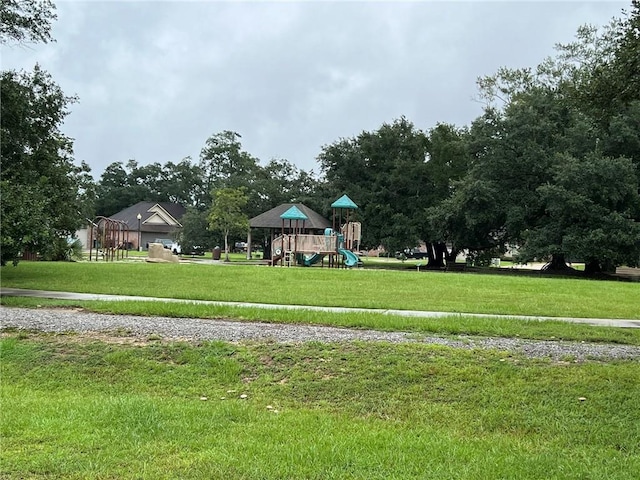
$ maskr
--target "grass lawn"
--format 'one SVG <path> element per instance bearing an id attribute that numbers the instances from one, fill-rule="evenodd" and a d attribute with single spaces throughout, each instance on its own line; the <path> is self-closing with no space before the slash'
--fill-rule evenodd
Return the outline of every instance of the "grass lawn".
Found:
<path id="1" fill-rule="evenodd" d="M 637 361 L 586 362 L 535 360 L 498 351 L 469 351 L 425 344 L 349 343 L 279 344 L 268 342 L 190 344 L 164 341 L 154 335 L 142 341 L 119 333 L 86 335 L 4 331 L 0 340 L 0 478 L 15 479 L 289 479 L 586 479 L 631 479 L 640 471 L 640 371 Z M 340 270 L 191 264 L 155 265 L 132 261 L 120 263 L 23 263 L 1 269 L 1 286 L 69 291 L 252 302 L 613 318 L 640 318 L 639 284 L 556 278 L 376 270 Z M 103 312 L 323 324 L 446 335 L 468 334 L 640 344 L 640 329 L 604 328 L 562 323 L 462 317 L 439 319 L 417 319 L 369 313 L 343 315 L 157 302 L 84 302 L 2 297 L 7 306 L 77 306 Z"/>
<path id="2" fill-rule="evenodd" d="M 425 310 L 455 312 L 589 317 L 594 318 L 640 318 L 640 284 L 612 281 L 601 281 L 570 278 L 543 278 L 496 275 L 430 272 L 374 270 L 334 270 L 318 268 L 277 268 L 249 265 L 173 264 L 150 264 L 139 262 L 105 263 L 68 263 L 22 262 L 16 267 L 3 267 L 1 286 L 23 288 L 210 300 L 394 309 Z"/>
<path id="3" fill-rule="evenodd" d="M 229 344 L 220 342 L 198 344 L 167 343 L 151 338 L 142 344 L 125 337 L 97 338 L 74 335 L 51 335 L 5 332 L 1 345 L 0 478 L 112 479 L 133 478 L 166 479 L 271 479 L 294 478 L 317 479 L 490 479 L 631 479 L 640 471 L 640 372 L 637 362 L 554 363 L 487 351 L 468 351 L 418 344 L 394 345 L 378 343 L 280 345 L 268 343 Z"/>
<path id="4" fill-rule="evenodd" d="M 279 310 L 256 308 L 205 305 L 189 303 L 169 303 L 153 301 L 93 301 L 61 300 L 21 297 L 1 297 L 0 303 L 6 306 L 33 308 L 49 307 L 78 308 L 99 313 L 122 314 L 184 318 L 209 318 L 234 319 L 238 321 L 255 321 L 277 323 L 326 325 L 350 328 L 413 332 L 419 335 L 469 335 L 495 337 L 516 337 L 543 340 L 558 340 L 613 343 L 635 345 L 640 345 L 640 329 L 601 327 L 558 321 L 535 321 L 495 318 L 482 318 L 466 316 L 460 316 L 441 318 L 427 318 L 405 317 L 366 312 L 352 313 L 331 313 L 306 310 Z"/>

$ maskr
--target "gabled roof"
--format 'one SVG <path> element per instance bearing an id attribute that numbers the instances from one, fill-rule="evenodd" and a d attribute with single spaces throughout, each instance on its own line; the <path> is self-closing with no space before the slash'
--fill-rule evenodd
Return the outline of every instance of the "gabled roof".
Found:
<path id="1" fill-rule="evenodd" d="M 308 218 L 305 219 L 305 229 L 318 230 L 327 228 L 331 226 L 330 222 L 319 214 L 303 204 L 299 203 L 286 203 L 278 206 L 249 220 L 251 228 L 269 228 L 278 229 L 282 227 L 283 218 L 280 217 L 289 209 L 294 206 L 304 215 Z"/>
<path id="2" fill-rule="evenodd" d="M 168 202 L 140 202 L 113 215 L 109 218 L 122 221 L 126 223 L 131 231 L 138 228 L 138 222 L 137 215 L 141 214 L 141 229 L 145 231 L 167 231 L 167 228 L 173 229 L 182 227 L 180 220 L 186 212 L 185 208 L 179 204 Z"/>
<path id="3" fill-rule="evenodd" d="M 358 209 L 358 206 L 345 194 L 337 200 L 331 204 L 332 209 L 333 208 L 352 209 Z"/>

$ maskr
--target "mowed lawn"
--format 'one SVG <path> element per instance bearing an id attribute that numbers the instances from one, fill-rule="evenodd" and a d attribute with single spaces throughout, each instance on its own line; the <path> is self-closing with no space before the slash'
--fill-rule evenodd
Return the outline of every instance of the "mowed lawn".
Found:
<path id="1" fill-rule="evenodd" d="M 0 477 L 6 479 L 294 479 L 632 479 L 640 472 L 640 367 L 633 361 L 575 363 L 571 361 L 534 360 L 501 352 L 460 350 L 420 344 L 393 345 L 384 343 L 321 343 L 297 344 L 205 342 L 200 344 L 168 343 L 151 337 L 144 342 L 123 337 L 96 337 L 9 332 L 2 340 L 0 435 Z"/>
<path id="2" fill-rule="evenodd" d="M 157 336 L 137 338 L 122 332 L 83 335 L 4 331 L 0 343 L 0 478 L 17 479 L 327 479 L 631 479 L 640 471 L 640 368 L 637 360 L 575 362 L 574 358 L 530 359 L 516 353 L 460 349 L 422 344 L 399 345 L 380 342 L 277 344 L 272 342 L 168 342 Z M 340 270 L 211 265 L 77 264 L 26 263 L 2 269 L 2 285 L 26 288 L 218 300 L 539 315 L 639 318 L 639 284 L 571 279 L 390 271 Z M 443 334 L 476 332 L 504 336 L 581 339 L 640 344 L 634 329 L 596 328 L 543 322 L 517 322 L 468 318 L 452 321 L 430 320 L 435 331 L 445 324 Z M 118 302 L 143 314 L 176 308 L 159 302 Z M 366 321 L 403 329 L 400 319 L 380 316 Z M 258 320 L 267 310 L 248 309 L 252 320 Z M 294 321 L 279 312 L 271 320 Z M 415 327 L 422 321 L 406 318 L 406 326 Z M 346 315 L 336 322 L 351 327 Z M 196 306 L 180 306 L 189 314 Z"/>
<path id="3" fill-rule="evenodd" d="M 394 309 L 405 309 L 473 313 L 567 316 L 598 318 L 640 318 L 640 283 L 563 278 L 431 272 L 312 268 L 278 268 L 242 265 L 118 263 L 68 263 L 22 262 L 16 267 L 3 267 L 1 278 L 1 286 L 37 289 L 210 300 Z"/>

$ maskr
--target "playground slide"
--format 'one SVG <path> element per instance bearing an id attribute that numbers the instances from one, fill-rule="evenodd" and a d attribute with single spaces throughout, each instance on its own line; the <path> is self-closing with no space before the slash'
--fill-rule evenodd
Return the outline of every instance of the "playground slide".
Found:
<path id="1" fill-rule="evenodd" d="M 317 253 L 315 254 L 314 254 L 309 257 L 304 256 L 304 266 L 311 266 L 316 263 L 320 262 L 324 257 L 326 255 Z"/>
<path id="2" fill-rule="evenodd" d="M 344 249 L 338 249 L 338 252 L 345 257 L 345 265 L 348 267 L 352 267 L 357 265 L 359 261 L 359 257 L 354 253 L 348 250 Z"/>

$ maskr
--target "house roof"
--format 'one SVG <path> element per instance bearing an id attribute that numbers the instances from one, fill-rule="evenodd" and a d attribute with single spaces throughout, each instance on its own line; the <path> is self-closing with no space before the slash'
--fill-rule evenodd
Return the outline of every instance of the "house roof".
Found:
<path id="1" fill-rule="evenodd" d="M 186 212 L 185 208 L 179 204 L 168 202 L 140 202 L 113 215 L 109 218 L 125 222 L 130 230 L 136 230 L 138 226 L 137 214 L 141 214 L 140 225 L 142 231 L 155 232 L 166 232 L 173 229 L 182 227 L 180 220 Z"/>
<path id="2" fill-rule="evenodd" d="M 319 214 L 303 204 L 299 203 L 286 203 L 278 206 L 249 220 L 251 228 L 271 228 L 276 229 L 282 227 L 283 218 L 281 216 L 291 208 L 295 206 L 303 215 L 306 215 L 305 224 L 305 229 L 324 229 L 332 226 L 330 222 Z"/>

